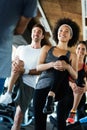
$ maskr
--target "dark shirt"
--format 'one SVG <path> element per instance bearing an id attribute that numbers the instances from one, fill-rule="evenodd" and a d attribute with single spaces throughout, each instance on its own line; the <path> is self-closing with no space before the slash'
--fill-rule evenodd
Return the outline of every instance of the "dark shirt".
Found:
<path id="1" fill-rule="evenodd" d="M 13 36 L 14 30 L 18 21 L 20 18 L 20 16 L 29 17 L 27 18 L 35 17 L 37 13 L 37 0 L 0 0 L 0 78 L 2 78 L 10 76 L 11 66 L 11 58 L 12 50 Z"/>
<path id="2" fill-rule="evenodd" d="M 84 70 L 85 65 L 83 65 L 82 69 L 78 71 L 78 78 L 76 82 L 78 86 L 83 87 L 84 87 L 85 81 L 84 82 L 85 74 L 85 68 Z"/>
<path id="3" fill-rule="evenodd" d="M 52 68 L 51 68 L 47 70 L 42 72 L 40 76 L 36 85 L 36 88 L 34 89 L 41 89 L 45 88 L 50 87 L 50 90 L 54 84 L 54 82 L 56 79 L 58 84 L 59 83 L 60 85 L 60 81 L 61 83 L 61 85 L 58 89 L 58 91 L 56 91 L 56 96 L 57 98 L 56 99 L 58 100 L 64 97 L 66 94 L 71 93 L 72 93 L 71 88 L 69 86 L 69 74 L 66 70 L 65 73 L 65 74 L 61 76 L 59 73 L 59 76 L 55 78 L 55 72 L 59 71 L 57 70 L 53 71 L 55 70 Z M 62 59 L 67 60 L 68 64 L 69 63 L 69 59 L 70 53 L 68 50 L 65 56 L 61 56 L 61 58 L 59 57 L 54 56 L 53 53 L 54 47 L 52 47 L 48 52 L 45 62 L 45 63 L 54 62 L 58 60 L 59 59 L 64 60 Z M 61 77 L 63 79 L 62 83 L 61 81 Z"/>

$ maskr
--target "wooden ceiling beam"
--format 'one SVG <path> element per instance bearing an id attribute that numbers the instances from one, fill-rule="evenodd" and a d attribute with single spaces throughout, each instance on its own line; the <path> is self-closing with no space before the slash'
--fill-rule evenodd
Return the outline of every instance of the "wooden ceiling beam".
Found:
<path id="1" fill-rule="evenodd" d="M 44 12 L 42 7 L 41 6 L 39 0 L 38 3 L 38 8 L 40 12 L 42 17 L 40 18 L 39 19 L 40 22 L 44 27 L 47 33 L 49 32 L 50 35 L 49 40 L 51 43 L 51 44 L 55 45 L 55 43 L 52 37 L 52 31 L 49 24 Z"/>

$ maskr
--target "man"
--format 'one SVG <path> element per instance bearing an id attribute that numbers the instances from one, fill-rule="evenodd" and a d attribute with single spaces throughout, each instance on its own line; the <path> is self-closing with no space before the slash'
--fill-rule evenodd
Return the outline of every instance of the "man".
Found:
<path id="1" fill-rule="evenodd" d="M 0 76 L 1 80 L 0 78 L 1 82 L 2 80 L 3 79 L 10 76 L 11 64 L 12 45 L 13 41 L 12 43 L 13 38 L 13 34 L 17 35 L 22 34 L 25 30 L 28 24 L 32 17 L 35 17 L 37 13 L 37 0 L 13 0 L 15 1 L 10 0 L 8 1 L 4 0 L 0 0 L 0 18 L 1 16 L 0 21 Z"/>
<path id="2" fill-rule="evenodd" d="M 35 87 L 38 75 L 39 74 L 41 73 L 36 71 L 36 67 L 37 63 L 41 48 L 41 44 L 45 45 L 42 43 L 42 39 L 44 39 L 44 35 L 45 31 L 42 25 L 38 24 L 37 24 L 35 25 L 34 25 L 32 29 L 32 33 L 31 36 L 32 40 L 30 45 L 22 46 L 18 47 L 17 51 L 16 56 L 18 56 L 13 62 L 12 72 L 18 74 L 15 76 L 20 77 L 19 80 L 20 81 L 19 84 L 19 95 L 16 101 L 16 105 L 17 105 L 16 111 L 14 119 L 14 123 L 11 130 L 20 130 L 20 126 L 24 115 L 26 110 L 27 109 L 32 98 L 33 92 L 33 90 Z M 16 81 L 17 79 L 18 78 L 13 79 Z M 18 60 L 21 59 L 22 61 Z"/>

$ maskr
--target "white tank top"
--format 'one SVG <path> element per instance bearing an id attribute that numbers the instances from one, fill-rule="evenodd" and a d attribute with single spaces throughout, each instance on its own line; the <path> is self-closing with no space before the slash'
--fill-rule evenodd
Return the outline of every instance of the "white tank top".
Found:
<path id="1" fill-rule="evenodd" d="M 37 49 L 31 47 L 31 45 L 23 45 L 18 47 L 16 52 L 16 56 L 18 56 L 20 60 L 24 61 L 24 67 L 30 70 L 32 69 L 36 69 L 37 62 L 39 57 L 41 48 Z M 36 83 L 38 76 L 39 75 L 35 75 L 23 74 L 22 78 L 23 76 L 23 82 L 28 85 L 34 88 L 35 88 Z"/>

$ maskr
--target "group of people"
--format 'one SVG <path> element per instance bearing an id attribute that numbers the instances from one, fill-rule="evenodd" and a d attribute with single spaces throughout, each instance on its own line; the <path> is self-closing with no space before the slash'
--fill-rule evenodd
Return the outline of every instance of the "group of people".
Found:
<path id="1" fill-rule="evenodd" d="M 87 68 L 86 61 L 87 45 L 87 41 L 79 41 L 76 46 L 77 61 L 78 65 L 78 77 L 75 83 L 71 82 L 70 81 L 70 85 L 73 91 L 74 97 L 73 107 L 72 108 L 70 112 L 69 119 L 68 117 L 67 122 L 74 123 L 75 121 L 75 115 L 78 113 L 78 118 L 76 119 L 79 119 L 85 116 L 85 111 L 86 95 L 85 93 L 87 90 L 86 84 L 87 80 L 86 82 L 87 78 Z M 78 108 L 78 112 L 77 111 Z"/>
<path id="2" fill-rule="evenodd" d="M 4 15 L 1 23 L 5 22 L 6 26 L 3 23 L 4 27 L 8 27 L 5 31 L 1 30 L 0 38 L 1 42 L 0 52 L 5 53 L 7 58 L 2 55 L 3 58 L 0 63 L 3 68 L 0 68 L 0 72 L 1 78 L 8 77 L 10 73 L 11 68 L 11 73 L 8 86 L 8 89 L 6 93 L 0 97 L 0 103 L 3 103 L 7 105 L 12 102 L 12 93 L 13 85 L 18 86 L 18 91 L 19 93 L 17 98 L 15 101 L 16 106 L 16 110 L 14 118 L 14 123 L 11 130 L 20 130 L 21 125 L 25 112 L 27 109 L 32 98 L 33 98 L 34 115 L 35 119 L 34 130 L 46 130 L 46 125 L 47 115 L 52 113 L 54 109 L 54 102 L 58 100 L 57 111 L 57 130 L 66 130 L 66 123 L 75 123 L 74 118 L 79 107 L 83 106 L 85 102 L 85 92 L 87 89 L 86 85 L 87 71 L 87 66 L 85 62 L 85 58 L 87 50 L 87 45 L 86 41 L 79 41 L 79 35 L 80 29 L 77 23 L 71 19 L 67 18 L 62 18 L 58 20 L 54 28 L 53 33 L 53 38 L 56 43 L 55 47 L 48 43 L 43 43 L 45 35 L 45 31 L 44 27 L 40 24 L 36 24 L 32 27 L 31 38 L 32 39 L 30 44 L 25 46 L 25 45 L 18 47 L 14 58 L 12 62 L 12 70 L 11 67 L 11 53 L 11 48 L 12 40 L 10 44 L 10 37 L 11 39 L 13 34 L 19 34 L 23 33 L 31 18 L 36 16 L 36 10 L 37 2 L 36 0 L 32 1 L 25 0 L 25 3 L 21 1 L 15 1 L 15 8 L 17 8 L 15 13 L 13 6 L 12 8 L 13 3 L 11 3 L 11 7 L 14 12 L 10 14 L 8 13 L 5 17 L 10 17 L 6 23 Z M 76 53 L 69 51 L 68 47 L 76 46 Z M 9 9 L 8 2 L 6 5 L 6 9 Z M 9 30 L 9 37 L 6 32 L 6 30 Z M 5 71 L 4 65 L 8 66 Z M 3 0 L 0 3 L 5 4 Z M 8 68 L 9 72 L 6 72 Z M 1 38 L 3 34 L 3 39 Z M 21 16 L 19 20 L 20 14 Z M 2 63 L 5 61 L 6 63 Z M 23 6 L 20 8 L 18 7 Z"/>
<path id="3" fill-rule="evenodd" d="M 35 130 L 39 130 L 41 129 L 46 130 L 46 124 L 47 114 L 49 114 L 53 112 L 54 104 L 55 101 L 58 101 L 57 112 L 57 124 L 58 130 L 66 130 L 66 122 L 67 120 L 70 124 L 70 118 L 74 119 L 78 105 L 83 94 L 85 90 L 85 86 L 86 70 L 85 58 L 87 47 L 86 42 L 84 41 L 80 41 L 77 45 L 76 50 L 76 54 L 69 51 L 68 48 L 74 46 L 78 42 L 79 36 L 79 27 L 75 22 L 68 18 L 62 18 L 57 22 L 53 32 L 53 37 L 57 44 L 56 47 L 46 43 L 42 44 L 41 44 L 44 38 L 45 32 L 44 28 L 43 26 L 39 24 L 35 24 L 32 29 L 31 37 L 32 39 L 31 44 L 27 45 L 19 46 L 17 49 L 15 57 L 12 63 L 12 68 L 10 80 L 8 85 L 8 89 L 5 95 L 2 95 L 0 99 L 0 103 L 3 103 L 8 104 L 9 102 L 8 98 L 12 99 L 11 98 L 13 85 L 18 83 L 19 95 L 15 102 L 17 107 L 16 108 L 16 112 L 14 118 L 14 123 L 11 130 L 20 130 L 21 123 L 26 110 L 27 109 L 32 98 L 33 98 L 34 115 L 35 119 Z"/>
<path id="4" fill-rule="evenodd" d="M 82 70 L 82 74 L 78 77 L 78 67 L 79 65 L 79 69 L 82 69 L 81 66 L 82 65 L 83 67 L 83 60 L 86 53 L 86 41 L 84 46 L 83 42 L 82 44 L 81 42 L 80 49 L 81 52 L 78 51 L 79 55 L 83 55 L 80 57 L 83 57 L 82 62 L 78 65 L 78 62 L 79 58 L 77 57 L 78 53 L 77 55 L 68 51 L 68 47 L 71 47 L 77 43 L 79 36 L 79 28 L 77 24 L 73 21 L 69 19 L 65 18 L 64 19 L 60 19 L 57 23 L 54 29 L 53 36 L 53 37 L 57 44 L 56 46 L 44 46 L 41 50 L 41 52 L 38 63 L 37 68 L 38 71 L 42 71 L 39 78 L 35 88 L 34 95 L 34 106 L 35 126 L 35 130 L 41 130 L 39 129 L 46 130 L 46 124 L 47 114 L 53 111 L 53 104 L 54 100 L 57 101 L 58 101 L 57 112 L 57 129 L 60 130 L 66 130 L 66 123 L 70 111 L 70 119 L 71 118 L 74 118 L 74 116 L 72 117 L 71 114 L 73 113 L 71 112 L 76 110 L 75 106 L 78 101 L 78 97 L 79 93 L 78 92 L 77 96 L 73 96 L 72 86 L 71 88 L 70 86 L 70 82 L 74 84 L 76 83 L 77 85 L 85 86 L 85 84 L 83 78 L 85 78 L 87 76 L 85 75 L 87 70 L 86 66 L 86 64 L 84 68 L 85 72 Z M 76 87 L 76 85 L 72 85 L 74 86 L 74 90 L 76 93 L 75 89 L 78 89 L 78 87 Z M 79 92 L 83 93 L 84 89 L 81 88 Z M 74 100 L 74 104 L 73 105 L 73 100 Z M 80 76 L 80 80 L 79 78 Z"/>
<path id="5" fill-rule="evenodd" d="M 13 85 L 16 84 L 18 86 L 19 92 L 18 98 L 17 98 L 15 102 L 17 106 L 15 115 L 14 119 L 14 123 L 12 127 L 12 130 L 19 130 L 23 117 L 24 114 L 29 105 L 30 102 L 33 96 L 33 91 L 35 87 L 37 78 L 40 73 L 36 69 L 36 67 L 39 55 L 40 55 L 41 47 L 47 43 L 43 43 L 43 40 L 45 31 L 43 26 L 39 24 L 35 24 L 32 29 L 31 37 L 32 39 L 31 43 L 28 45 L 23 45 L 18 47 L 16 51 L 15 57 L 12 64 L 12 68 L 11 75 L 8 85 L 8 89 L 4 96 L 3 94 L 0 99 L 0 103 L 3 103 L 7 105 L 9 103 L 11 103 L 12 99 L 12 97 L 11 99 Z"/>

